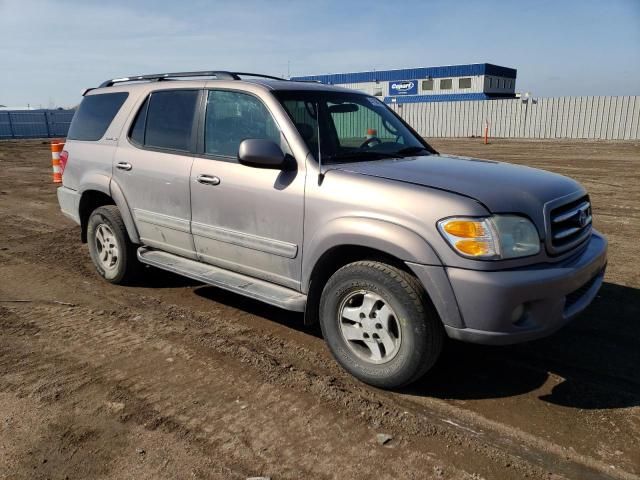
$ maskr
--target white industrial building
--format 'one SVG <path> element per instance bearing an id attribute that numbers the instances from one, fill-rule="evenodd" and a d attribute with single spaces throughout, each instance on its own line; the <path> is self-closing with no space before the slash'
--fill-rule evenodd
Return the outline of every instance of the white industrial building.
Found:
<path id="1" fill-rule="evenodd" d="M 499 98 L 515 98 L 516 69 L 486 63 L 474 64 L 360 72 L 304 76 L 291 78 L 295 80 L 315 81 L 359 90 L 383 98 L 386 103 L 409 103 L 443 101 L 483 100 Z"/>

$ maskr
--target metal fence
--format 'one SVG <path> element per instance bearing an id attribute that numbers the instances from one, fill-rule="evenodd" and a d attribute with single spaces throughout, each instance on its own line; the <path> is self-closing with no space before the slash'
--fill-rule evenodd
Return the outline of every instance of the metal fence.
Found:
<path id="1" fill-rule="evenodd" d="M 526 102 L 516 99 L 390 104 L 393 108 L 424 137 L 460 137 L 483 136 L 485 123 L 489 121 L 489 133 L 490 137 L 554 139 L 552 138 L 635 140 L 640 140 L 640 96 L 585 96 L 581 97 L 561 97 L 530 99 Z M 0 111 L 0 139 L 15 138 L 33 138 L 66 137 L 74 110 L 41 110 L 37 111 Z M 340 126 L 364 135 L 367 128 L 376 128 L 381 134 L 383 129 L 380 125 L 368 125 L 367 119 L 356 114 L 349 118 L 354 124 Z"/>
<path id="2" fill-rule="evenodd" d="M 44 138 L 57 137 L 66 137 L 70 123 L 73 117 L 74 110 L 38 110 L 36 111 L 0 111 L 0 139 Z"/>
<path id="3" fill-rule="evenodd" d="M 529 99 L 526 103 L 519 99 L 392 104 L 392 108 L 398 113 L 424 137 L 461 137 L 482 136 L 484 132 L 485 122 L 489 121 L 489 135 L 493 137 L 512 138 L 530 138 L 551 139 L 555 138 L 635 140 L 640 139 L 640 96 L 582 96 Z"/>

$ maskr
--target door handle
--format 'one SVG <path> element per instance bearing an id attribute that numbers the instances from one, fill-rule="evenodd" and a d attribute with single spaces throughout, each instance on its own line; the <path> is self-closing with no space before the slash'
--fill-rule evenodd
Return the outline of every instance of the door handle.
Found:
<path id="1" fill-rule="evenodd" d="M 131 164 L 126 162 L 120 162 L 116 164 L 116 168 L 121 169 L 119 170 L 129 171 L 133 168 Z"/>
<path id="2" fill-rule="evenodd" d="M 196 177 L 197 181 L 202 184 L 215 186 L 220 184 L 221 180 L 216 176 L 207 175 L 201 174 Z"/>

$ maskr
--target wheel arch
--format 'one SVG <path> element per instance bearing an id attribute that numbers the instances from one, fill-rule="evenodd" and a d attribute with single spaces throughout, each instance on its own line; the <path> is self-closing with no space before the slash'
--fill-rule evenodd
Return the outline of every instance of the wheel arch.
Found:
<path id="1" fill-rule="evenodd" d="M 78 210 L 81 227 L 81 241 L 86 244 L 87 238 L 87 227 L 89 218 L 91 214 L 96 208 L 106 205 L 113 205 L 117 206 L 123 219 L 130 240 L 134 243 L 139 243 L 139 236 L 131 213 L 125 198 L 119 186 L 115 182 L 107 180 L 103 178 L 99 178 L 89 182 L 84 182 L 84 187 L 81 192 Z"/>
<path id="2" fill-rule="evenodd" d="M 411 262 L 430 265 L 441 265 L 441 261 L 432 247 L 416 233 L 402 226 L 384 221 L 364 218 L 340 218 L 318 230 L 322 233 L 315 237 L 303 251 L 315 252 L 303 260 L 302 289 L 307 295 L 307 307 L 305 311 L 305 324 L 317 323 L 318 316 L 318 306 L 321 293 L 326 282 L 333 273 L 346 264 L 362 260 L 377 260 L 394 266 L 415 275 L 405 262 Z"/>

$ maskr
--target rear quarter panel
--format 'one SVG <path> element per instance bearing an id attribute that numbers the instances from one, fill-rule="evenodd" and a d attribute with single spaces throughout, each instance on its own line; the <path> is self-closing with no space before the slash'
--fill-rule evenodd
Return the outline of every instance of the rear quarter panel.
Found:
<path id="1" fill-rule="evenodd" d="M 102 176 L 107 179 L 107 189 L 112 173 L 112 163 L 119 137 L 122 132 L 126 120 L 131 114 L 132 109 L 140 95 L 144 94 L 142 90 L 119 87 L 109 87 L 108 92 L 103 89 L 98 89 L 88 92 L 87 96 L 106 93 L 127 92 L 128 96 L 110 124 L 102 138 L 96 141 L 84 141 L 67 139 L 64 149 L 69 153 L 67 164 L 63 176 L 63 186 L 78 191 L 89 190 L 91 184 L 105 185 Z"/>

